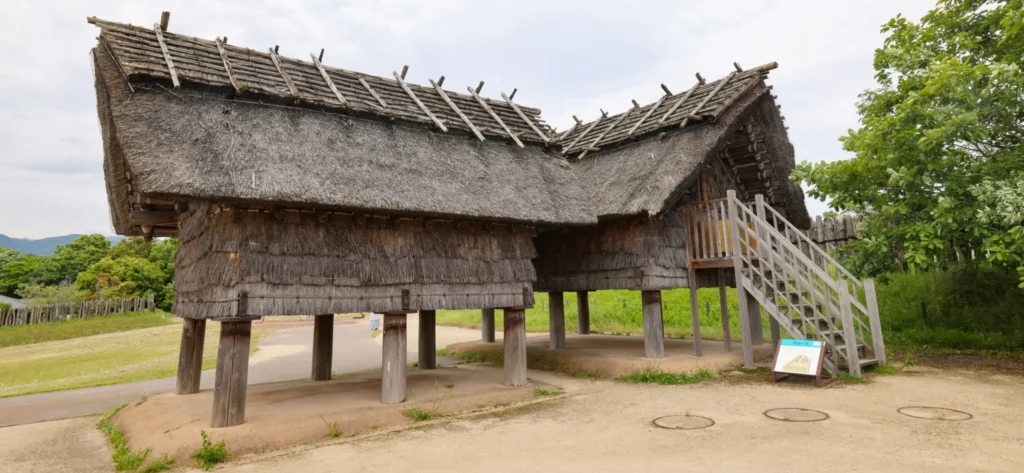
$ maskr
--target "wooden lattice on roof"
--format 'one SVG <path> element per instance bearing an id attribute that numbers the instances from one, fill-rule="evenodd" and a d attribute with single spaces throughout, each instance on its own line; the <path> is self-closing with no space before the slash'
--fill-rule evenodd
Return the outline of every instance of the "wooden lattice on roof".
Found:
<path id="1" fill-rule="evenodd" d="M 262 52 L 227 44 L 226 39 L 207 40 L 167 32 L 159 25 L 147 28 L 89 17 L 88 21 L 101 29 L 99 38 L 129 81 L 142 77 L 168 79 L 176 87 L 192 84 L 229 88 L 238 93 L 256 93 L 323 108 L 371 114 L 390 119 L 399 119 L 424 124 L 445 132 L 450 129 L 465 132 L 482 140 L 488 137 L 521 143 L 548 144 L 550 129 L 541 118 L 539 109 L 514 104 L 509 100 L 493 100 L 482 97 L 471 88 L 469 95 L 448 91 L 439 92 L 441 87 L 424 87 L 404 81 L 404 72 L 391 79 L 325 66 L 317 55 L 312 55 L 312 63 L 277 55 L 277 47 Z"/>
<path id="2" fill-rule="evenodd" d="M 603 112 L 594 122 L 580 123 L 558 137 L 558 141 L 562 146 L 562 155 L 581 157 L 591 153 L 610 148 L 638 137 L 667 128 L 679 128 L 716 118 L 745 92 L 762 80 L 762 75 L 777 67 L 775 62 L 745 70 L 739 68 L 724 78 L 713 82 L 706 82 L 698 76 L 699 82 L 683 93 L 673 94 L 664 86 L 665 94 L 655 102 L 641 107 L 633 107 L 622 113 L 610 116 Z"/>

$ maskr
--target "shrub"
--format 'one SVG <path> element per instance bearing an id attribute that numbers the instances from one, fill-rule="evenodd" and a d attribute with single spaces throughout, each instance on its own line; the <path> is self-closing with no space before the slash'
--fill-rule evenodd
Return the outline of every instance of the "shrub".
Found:
<path id="1" fill-rule="evenodd" d="M 192 456 L 197 460 L 200 467 L 204 470 L 209 470 L 219 463 L 225 461 L 228 455 L 224 441 L 214 444 L 212 442 L 205 431 L 201 431 L 202 442 L 202 446 L 194 452 Z"/>

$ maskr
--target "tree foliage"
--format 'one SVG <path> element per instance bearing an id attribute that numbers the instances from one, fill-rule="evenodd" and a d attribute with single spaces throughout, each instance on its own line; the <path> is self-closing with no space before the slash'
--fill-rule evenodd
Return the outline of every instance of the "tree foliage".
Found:
<path id="1" fill-rule="evenodd" d="M 862 125 L 841 138 L 844 148 L 856 154 L 852 160 L 799 164 L 793 178 L 811 184 L 810 196 L 828 200 L 834 209 L 859 213 L 865 239 L 852 245 L 847 262 L 857 270 L 868 275 L 903 269 L 945 268 L 959 263 L 988 264 L 1017 269 L 1024 281 L 1024 205 L 1024 73 L 1024 0 L 943 0 L 917 23 L 898 15 L 881 28 L 887 37 L 875 54 L 877 88 L 863 92 L 858 107 Z"/>

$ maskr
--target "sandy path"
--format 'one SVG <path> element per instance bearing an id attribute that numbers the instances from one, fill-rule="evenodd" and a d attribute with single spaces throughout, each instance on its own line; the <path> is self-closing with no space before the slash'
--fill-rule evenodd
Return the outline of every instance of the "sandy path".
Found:
<path id="1" fill-rule="evenodd" d="M 780 471 L 1017 472 L 1024 471 L 1024 380 L 1018 377 L 929 372 L 877 378 L 872 384 L 820 390 L 800 385 L 733 384 L 720 382 L 691 386 L 638 386 L 595 381 L 590 392 L 517 416 L 494 419 L 457 421 L 434 429 L 408 431 L 352 443 L 295 451 L 224 468 L 225 472 L 301 471 L 305 473 L 342 471 L 354 467 L 378 472 L 527 471 Z M 976 417 L 964 422 L 914 419 L 897 414 L 896 409 L 910 405 L 935 405 L 968 411 Z M 717 424 L 704 430 L 676 431 L 652 427 L 651 419 L 668 414 L 683 414 L 689 409 L 693 414 L 711 417 Z M 768 420 L 761 412 L 776 407 L 801 407 L 825 410 L 832 418 L 820 423 L 796 423 Z"/>

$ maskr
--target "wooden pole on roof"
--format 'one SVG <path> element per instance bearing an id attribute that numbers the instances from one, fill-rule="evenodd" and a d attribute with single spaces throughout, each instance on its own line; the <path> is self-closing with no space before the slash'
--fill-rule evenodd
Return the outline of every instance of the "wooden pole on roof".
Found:
<path id="1" fill-rule="evenodd" d="M 298 92 L 290 77 L 283 68 L 281 61 L 277 53 L 278 47 L 277 46 L 269 49 L 272 60 L 287 86 L 291 95 L 297 99 L 299 95 Z"/>
<path id="2" fill-rule="evenodd" d="M 180 84 L 174 64 L 164 39 L 163 30 L 160 24 L 154 24 L 154 32 L 168 68 L 173 85 L 175 88 L 179 88 Z"/>
<path id="3" fill-rule="evenodd" d="M 622 114 L 613 122 L 611 126 L 607 128 L 598 135 L 594 140 L 589 147 L 580 154 L 577 159 L 581 159 L 585 157 L 590 150 L 590 148 L 596 148 L 601 139 L 617 126 L 637 108 L 631 108 Z"/>
<path id="4" fill-rule="evenodd" d="M 383 99 L 370 85 L 363 77 L 359 77 L 359 81 L 364 87 L 378 102 L 384 109 L 389 109 L 389 106 Z"/>
<path id="5" fill-rule="evenodd" d="M 574 147 L 607 116 L 607 113 L 602 111 L 602 114 L 586 129 L 579 135 L 577 137 L 571 144 L 564 148 L 562 154 L 564 155 L 568 153 L 570 149 Z"/>
<path id="6" fill-rule="evenodd" d="M 483 87 L 484 82 L 482 80 L 475 91 L 471 86 L 467 86 L 467 89 L 478 102 L 481 106 L 498 124 L 515 143 L 521 148 L 525 148 L 525 146 L 518 138 L 500 118 L 491 108 L 486 102 L 477 92 Z"/>
<path id="7" fill-rule="evenodd" d="M 431 79 L 429 81 L 436 91 L 449 106 L 463 121 L 481 142 L 485 141 L 486 139 L 478 129 L 447 95 L 441 87 L 439 83 Z"/>
<path id="8" fill-rule="evenodd" d="M 170 12 L 168 11 L 163 11 L 161 14 L 161 18 L 160 22 L 159 27 L 162 32 L 167 32 L 169 24 Z"/>
<path id="9" fill-rule="evenodd" d="M 231 64 L 227 56 L 221 38 L 216 38 L 215 42 L 223 63 L 230 82 L 234 88 L 236 95 L 240 95 L 243 91 L 242 87 L 239 84 L 233 72 Z"/>
<path id="10" fill-rule="evenodd" d="M 448 132 L 448 129 L 420 100 L 406 83 L 401 75 L 397 71 L 393 71 L 393 75 L 401 87 L 406 93 L 436 126 L 444 132 Z M 408 71 L 408 65 L 403 68 L 403 73 Z"/>
<path id="11" fill-rule="evenodd" d="M 693 109 L 689 115 L 697 115 L 702 108 L 735 76 L 737 72 L 733 70 L 726 78 L 722 79 L 714 89 Z M 686 116 L 680 124 L 680 128 L 685 127 L 688 123 L 690 119 L 690 116 Z"/>
<path id="12" fill-rule="evenodd" d="M 659 125 L 663 123 L 685 102 L 696 92 L 702 84 L 700 81 L 686 92 L 662 117 L 658 122 Z"/>
<path id="13" fill-rule="evenodd" d="M 513 109 L 547 145 L 552 140 L 538 128 L 533 122 L 512 100 L 517 90 L 518 89 L 514 89 L 513 93 L 507 96 L 502 91 L 501 96 Z"/>
<path id="14" fill-rule="evenodd" d="M 334 94 L 340 103 L 340 104 L 344 106 L 348 104 L 346 99 L 338 90 L 325 69 L 319 59 L 311 52 L 311 58 L 330 89 Z M 321 49 L 321 58 L 323 53 Z"/>
<path id="15" fill-rule="evenodd" d="M 627 134 L 627 137 L 632 137 L 633 135 L 639 128 L 658 108 L 664 101 L 668 95 L 662 95 L 651 108 L 630 130 Z"/>

